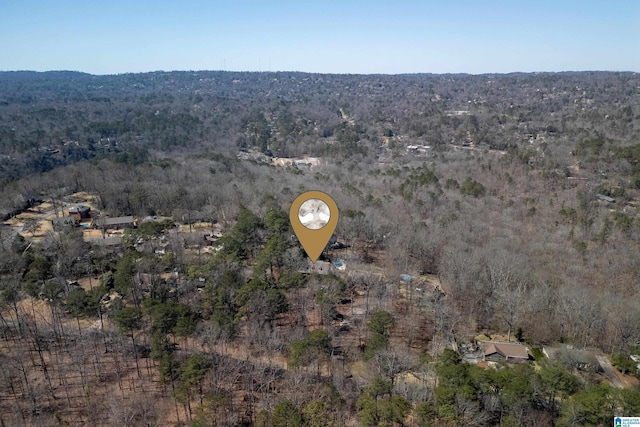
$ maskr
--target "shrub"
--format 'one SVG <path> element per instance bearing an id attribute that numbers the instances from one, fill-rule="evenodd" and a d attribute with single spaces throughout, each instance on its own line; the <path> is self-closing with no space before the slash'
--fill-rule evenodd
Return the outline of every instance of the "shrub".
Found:
<path id="1" fill-rule="evenodd" d="M 476 198 L 482 196 L 486 193 L 485 187 L 480 183 L 468 177 L 463 183 L 460 187 L 460 190 L 463 195 L 472 196 Z"/>

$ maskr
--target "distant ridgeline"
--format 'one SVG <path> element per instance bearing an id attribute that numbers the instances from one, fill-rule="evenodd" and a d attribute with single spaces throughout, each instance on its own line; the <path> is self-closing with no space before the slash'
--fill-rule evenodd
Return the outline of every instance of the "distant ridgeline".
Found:
<path id="1" fill-rule="evenodd" d="M 533 140 L 543 140 L 547 144 L 568 142 L 572 144 L 592 138 L 601 138 L 621 146 L 629 145 L 637 131 L 639 75 L 634 73 L 588 72 L 466 75 L 462 74 L 342 75 L 283 72 L 265 73 L 209 71 L 161 72 L 99 76 L 69 71 L 43 72 L 0 72 L 0 179 L 7 180 L 92 158 L 109 158 L 118 162 L 138 164 L 162 153 L 189 153 L 205 150 L 227 151 L 254 147 L 280 157 L 290 157 L 303 154 L 339 157 L 379 155 L 381 148 L 403 150 L 410 144 L 443 150 L 455 145 L 514 151 L 528 158 L 527 147 Z"/>

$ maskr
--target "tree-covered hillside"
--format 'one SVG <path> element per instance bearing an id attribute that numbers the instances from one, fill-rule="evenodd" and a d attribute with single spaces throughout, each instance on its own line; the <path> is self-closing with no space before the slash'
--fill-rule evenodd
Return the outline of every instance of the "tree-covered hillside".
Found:
<path id="1" fill-rule="evenodd" d="M 6 217 L 0 233 L 0 425 L 84 425 L 295 426 L 606 425 L 614 415 L 638 415 L 640 396 L 636 356 L 640 356 L 640 262 L 640 160 L 638 76 L 631 73 L 358 76 L 287 73 L 185 72 L 98 76 L 75 73 L 0 73 L 1 206 Z M 308 189 L 329 193 L 341 210 L 335 241 L 312 266 L 291 230 L 287 214 L 294 199 Z M 53 221 L 81 205 L 96 219 L 131 217 L 136 227 L 116 230 L 88 217 L 54 227 Z"/>
<path id="2" fill-rule="evenodd" d="M 126 162 L 138 162 L 163 156 L 157 153 L 189 153 L 205 148 L 225 148 L 253 146 L 280 156 L 304 154 L 344 156 L 376 156 L 382 143 L 403 149 L 407 144 L 424 144 L 445 149 L 450 144 L 460 145 L 469 143 L 501 150 L 519 150 L 525 156 L 531 140 L 544 140 L 544 148 L 557 157 L 568 153 L 557 148 L 577 140 L 599 137 L 626 145 L 638 137 L 637 121 L 639 77 L 634 73 L 586 73 L 483 75 L 328 75 L 293 73 L 172 72 L 99 76 L 69 72 L 2 72 L 0 78 L 0 178 L 11 179 L 85 159 L 106 157 Z"/>

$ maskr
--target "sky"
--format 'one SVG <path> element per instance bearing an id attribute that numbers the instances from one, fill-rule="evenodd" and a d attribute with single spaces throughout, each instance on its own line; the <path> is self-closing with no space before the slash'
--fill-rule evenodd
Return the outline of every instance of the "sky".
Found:
<path id="1" fill-rule="evenodd" d="M 112 0 L 106 1 L 0 0 L 0 70 L 69 70 L 100 74 L 118 74 L 132 72 L 187 70 L 268 71 L 297 71 L 325 73 L 376 74 L 429 73 L 490 73 L 599 70 L 640 72 L 640 0 L 387 0 L 321 0 L 209 0 Z"/>

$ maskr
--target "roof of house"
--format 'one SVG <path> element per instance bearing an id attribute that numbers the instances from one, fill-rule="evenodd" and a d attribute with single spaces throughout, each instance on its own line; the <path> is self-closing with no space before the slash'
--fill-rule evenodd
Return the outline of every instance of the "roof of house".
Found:
<path id="1" fill-rule="evenodd" d="M 543 353 L 551 360 L 564 360 L 572 364 L 587 366 L 588 365 L 595 367 L 596 369 L 601 365 L 593 351 L 577 349 L 569 345 L 557 345 L 555 346 L 547 346 L 543 347 Z"/>
<path id="2" fill-rule="evenodd" d="M 119 216 L 114 218 L 100 218 L 95 221 L 95 224 L 101 227 L 107 227 L 117 225 L 129 224 L 133 224 L 133 216 Z"/>
<path id="3" fill-rule="evenodd" d="M 88 206 L 83 205 L 79 205 L 76 207 L 70 208 L 69 211 L 71 213 L 83 212 L 87 212 L 91 210 L 92 209 Z"/>
<path id="4" fill-rule="evenodd" d="M 129 224 L 133 223 L 135 221 L 134 220 L 133 216 L 123 216 L 125 217 L 104 218 L 102 223 L 106 226 L 112 225 Z"/>
<path id="5" fill-rule="evenodd" d="M 497 353 L 506 358 L 528 359 L 528 353 L 526 347 L 520 344 L 513 343 L 499 342 L 482 342 L 483 347 L 484 355 L 487 356 Z"/>
<path id="6" fill-rule="evenodd" d="M 331 271 L 331 262 L 318 260 L 314 263 L 309 261 L 306 267 L 296 270 L 299 272 L 305 274 L 317 273 L 323 275 L 329 274 Z"/>
<path id="7" fill-rule="evenodd" d="M 615 201 L 615 199 L 611 197 L 601 194 L 597 194 L 596 197 L 601 200 L 611 203 L 614 203 Z"/>

